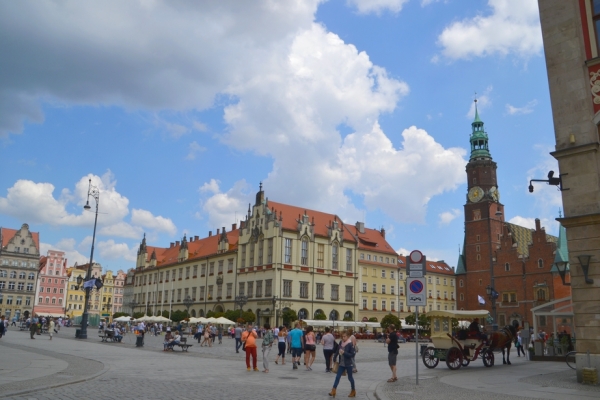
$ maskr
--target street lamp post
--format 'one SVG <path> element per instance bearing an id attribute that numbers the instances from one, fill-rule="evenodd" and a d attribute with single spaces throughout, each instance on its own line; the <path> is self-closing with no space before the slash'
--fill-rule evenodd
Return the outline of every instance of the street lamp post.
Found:
<path id="1" fill-rule="evenodd" d="M 129 304 L 130 308 L 131 306 L 132 312 L 132 317 L 135 312 L 135 308 L 138 304 L 135 300 L 131 300 Z"/>
<path id="2" fill-rule="evenodd" d="M 235 299 L 235 304 L 239 306 L 240 308 L 240 318 L 242 318 L 243 308 L 244 305 L 247 304 L 248 300 L 248 297 L 246 296 L 236 296 Z"/>
<path id="3" fill-rule="evenodd" d="M 273 305 L 273 313 L 275 326 L 278 326 L 277 314 L 276 303 L 276 301 L 279 299 L 275 296 L 274 295 L 272 299 Z"/>
<path id="4" fill-rule="evenodd" d="M 183 303 L 185 305 L 187 312 L 187 317 L 189 317 L 190 316 L 189 312 L 189 308 L 193 305 L 193 301 L 191 297 L 189 295 L 184 298 Z"/>
<path id="5" fill-rule="evenodd" d="M 89 179 L 88 196 L 86 204 L 83 209 L 90 210 L 91 206 L 89 204 L 89 197 L 92 196 L 95 200 L 96 204 L 94 225 L 92 242 L 91 247 L 90 259 L 85 280 L 87 281 L 91 279 L 94 248 L 96 230 L 97 224 L 99 201 L 99 189 L 95 186 L 91 185 L 91 179 Z M 84 285 L 85 295 L 85 302 L 82 316 L 80 333 L 78 339 L 87 339 L 88 310 L 88 306 L 91 288 Z"/>

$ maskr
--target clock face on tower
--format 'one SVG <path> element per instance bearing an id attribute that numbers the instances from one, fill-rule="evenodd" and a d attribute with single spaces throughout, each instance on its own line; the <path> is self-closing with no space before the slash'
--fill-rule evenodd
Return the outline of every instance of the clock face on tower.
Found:
<path id="1" fill-rule="evenodd" d="M 468 193 L 468 198 L 471 202 L 475 203 L 480 201 L 483 197 L 484 193 L 482 189 L 480 187 L 476 186 L 472 188 L 471 188 Z"/>
<path id="2" fill-rule="evenodd" d="M 497 188 L 493 186 L 494 187 L 490 188 L 489 193 L 491 197 L 494 201 L 498 202 L 500 198 L 500 194 L 498 189 Z"/>

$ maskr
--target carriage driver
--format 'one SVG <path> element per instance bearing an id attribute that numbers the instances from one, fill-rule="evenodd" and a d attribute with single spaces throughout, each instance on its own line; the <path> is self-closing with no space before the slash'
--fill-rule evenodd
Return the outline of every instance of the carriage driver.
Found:
<path id="1" fill-rule="evenodd" d="M 475 318 L 469 326 L 468 330 L 471 335 L 480 339 L 484 338 L 480 330 L 479 318 Z"/>

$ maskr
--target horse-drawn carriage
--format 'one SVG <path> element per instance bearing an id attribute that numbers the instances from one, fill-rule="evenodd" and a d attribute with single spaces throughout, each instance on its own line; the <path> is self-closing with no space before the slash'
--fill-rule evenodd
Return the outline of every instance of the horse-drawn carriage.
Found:
<path id="1" fill-rule="evenodd" d="M 490 367 L 494 365 L 494 349 L 502 349 L 504 359 L 504 348 L 508 347 L 510 351 L 510 345 L 514 335 L 510 332 L 496 332 L 488 335 L 477 330 L 460 329 L 456 332 L 452 332 L 452 319 L 471 321 L 477 319 L 481 321 L 487 319 L 489 312 L 485 310 L 475 310 L 473 311 L 431 311 L 426 314 L 431 318 L 431 337 L 433 346 L 429 346 L 422 351 L 422 358 L 424 365 L 428 368 L 435 368 L 440 360 L 445 361 L 449 369 L 458 369 L 462 366 L 466 367 L 471 362 L 481 357 L 485 366 Z"/>

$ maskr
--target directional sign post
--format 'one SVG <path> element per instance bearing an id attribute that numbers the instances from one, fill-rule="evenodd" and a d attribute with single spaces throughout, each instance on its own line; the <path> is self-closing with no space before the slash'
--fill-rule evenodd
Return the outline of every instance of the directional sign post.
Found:
<path id="1" fill-rule="evenodd" d="M 426 269 L 426 258 L 419 250 L 413 250 L 408 258 L 408 276 L 406 281 L 407 289 L 407 306 L 415 306 L 415 329 L 416 357 L 416 384 L 418 385 L 419 350 L 419 306 L 426 306 L 427 298 L 426 281 L 424 277 Z"/>

